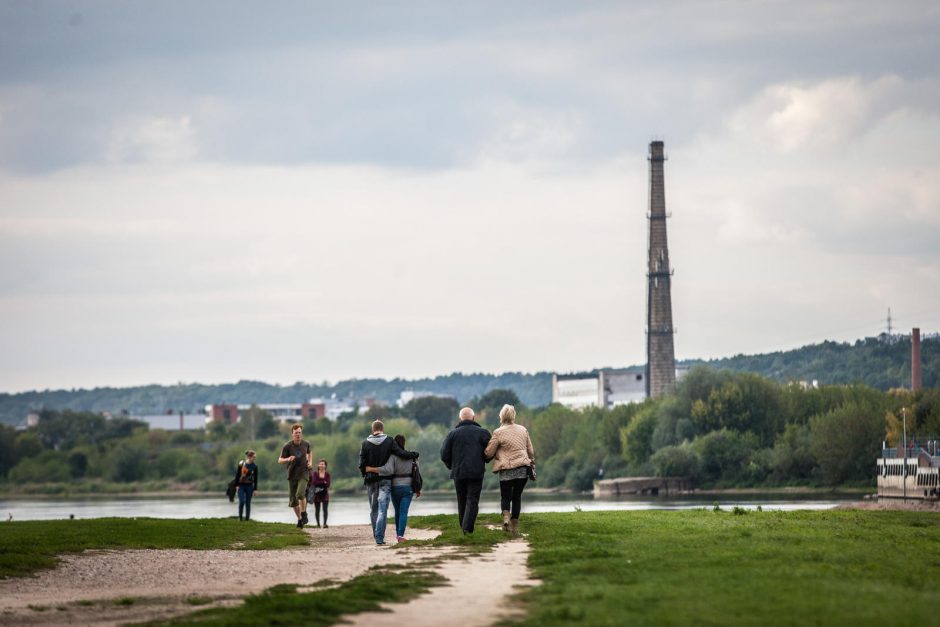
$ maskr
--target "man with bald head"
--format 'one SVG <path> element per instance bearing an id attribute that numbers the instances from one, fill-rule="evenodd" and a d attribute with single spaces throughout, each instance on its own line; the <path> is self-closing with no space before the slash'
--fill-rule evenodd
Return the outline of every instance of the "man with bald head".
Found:
<path id="1" fill-rule="evenodd" d="M 450 471 L 450 476 L 454 483 L 457 495 L 458 511 L 458 520 L 465 534 L 473 533 L 479 507 L 479 502 L 485 471 L 484 451 L 491 437 L 490 433 L 476 422 L 474 411 L 468 407 L 463 407 L 459 413 L 460 422 L 446 437 L 442 445 L 440 456 L 442 461 Z"/>

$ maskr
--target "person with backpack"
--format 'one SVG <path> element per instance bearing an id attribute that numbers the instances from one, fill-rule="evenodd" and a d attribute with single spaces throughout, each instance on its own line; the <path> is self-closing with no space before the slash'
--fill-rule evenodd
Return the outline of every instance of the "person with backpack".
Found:
<path id="1" fill-rule="evenodd" d="M 415 484 L 413 476 L 416 471 L 417 461 L 403 459 L 395 455 L 391 455 L 385 465 L 381 467 L 366 466 L 366 472 L 373 472 L 383 477 L 391 476 L 391 501 L 394 508 L 394 512 L 397 542 L 406 541 L 405 533 L 409 508 L 413 497 L 420 497 L 421 486 Z M 405 448 L 406 438 L 400 434 L 393 437 L 395 443 L 404 451 L 408 452 Z"/>
<path id="2" fill-rule="evenodd" d="M 256 455 L 255 451 L 249 449 L 245 451 L 245 458 L 238 463 L 235 476 L 235 480 L 239 503 L 238 513 L 240 522 L 250 520 L 251 506 L 251 501 L 254 494 L 257 493 L 258 477 L 258 468 L 255 462 Z"/>

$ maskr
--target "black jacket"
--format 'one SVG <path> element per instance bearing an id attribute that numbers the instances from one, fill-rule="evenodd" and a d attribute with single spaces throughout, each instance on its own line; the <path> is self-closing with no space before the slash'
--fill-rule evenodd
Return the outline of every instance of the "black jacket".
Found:
<path id="1" fill-rule="evenodd" d="M 380 476 L 376 473 L 365 473 L 365 466 L 382 467 L 392 454 L 403 459 L 412 460 L 418 458 L 418 453 L 405 451 L 390 437 L 383 433 L 377 435 L 373 434 L 364 440 L 360 449 L 358 466 L 366 484 L 378 481 Z"/>
<path id="2" fill-rule="evenodd" d="M 440 456 L 446 467 L 451 470 L 450 479 L 483 479 L 485 472 L 484 451 L 491 437 L 491 433 L 472 420 L 466 420 L 460 422 L 446 437 L 442 445 Z"/>

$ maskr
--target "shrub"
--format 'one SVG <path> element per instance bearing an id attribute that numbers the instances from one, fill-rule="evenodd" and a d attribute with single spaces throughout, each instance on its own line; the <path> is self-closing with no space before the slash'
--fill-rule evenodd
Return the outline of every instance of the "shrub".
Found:
<path id="1" fill-rule="evenodd" d="M 691 446 L 687 444 L 676 446 L 669 446 L 661 448 L 649 459 L 654 468 L 656 475 L 662 477 L 674 477 L 678 476 L 694 478 L 698 478 L 700 461 L 698 456 Z"/>

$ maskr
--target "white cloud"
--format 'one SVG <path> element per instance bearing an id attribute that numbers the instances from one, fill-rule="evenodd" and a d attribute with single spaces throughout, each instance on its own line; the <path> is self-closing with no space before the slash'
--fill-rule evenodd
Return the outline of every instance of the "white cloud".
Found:
<path id="1" fill-rule="evenodd" d="M 190 161 L 196 159 L 199 153 L 195 131 L 190 116 L 183 115 L 176 117 L 135 116 L 118 120 L 113 126 L 106 150 L 107 161 L 114 163 L 134 163 L 138 162 L 169 163 Z"/>

